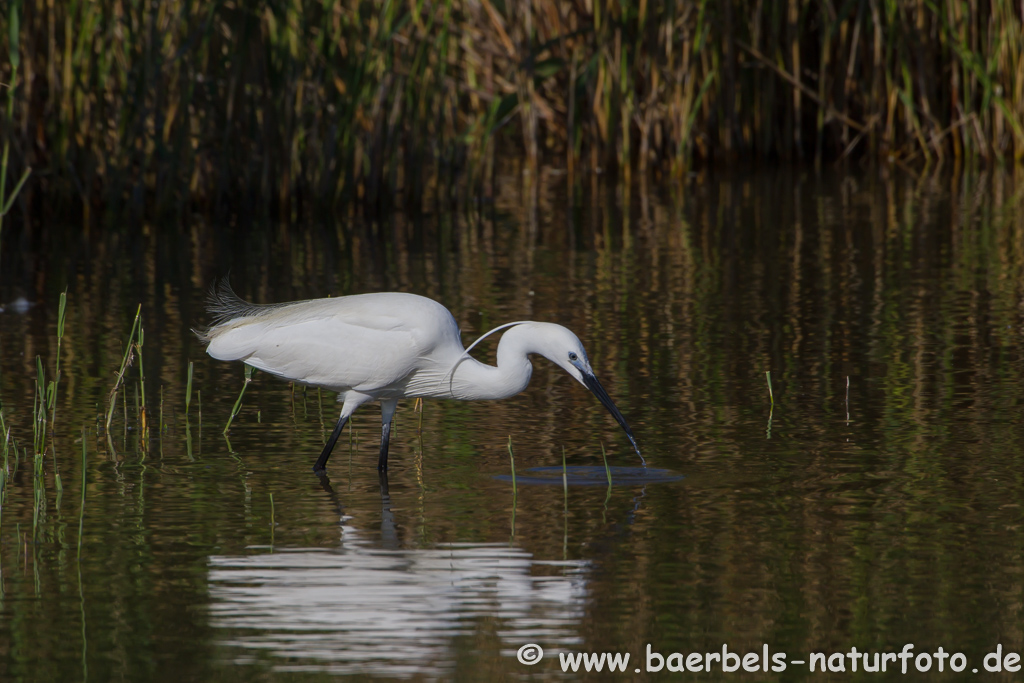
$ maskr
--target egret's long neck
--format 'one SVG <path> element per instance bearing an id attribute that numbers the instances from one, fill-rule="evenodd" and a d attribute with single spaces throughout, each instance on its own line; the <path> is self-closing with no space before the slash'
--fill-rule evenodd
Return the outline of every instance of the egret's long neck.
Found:
<path id="1" fill-rule="evenodd" d="M 462 361 L 453 373 L 450 385 L 451 392 L 450 397 L 462 400 L 482 400 L 507 398 L 523 391 L 527 386 L 532 374 L 532 365 L 528 357 L 529 353 L 533 352 L 530 335 L 531 329 L 529 322 L 510 328 L 502 337 L 497 348 L 497 366 L 490 366 L 469 357 Z"/>

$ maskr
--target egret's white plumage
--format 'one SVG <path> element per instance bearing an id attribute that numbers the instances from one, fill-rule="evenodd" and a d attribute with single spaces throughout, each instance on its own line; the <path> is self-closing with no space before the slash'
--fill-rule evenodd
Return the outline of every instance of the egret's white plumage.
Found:
<path id="1" fill-rule="evenodd" d="M 339 421 L 314 469 L 322 470 L 345 421 L 362 404 L 376 399 L 382 403 L 383 429 L 379 468 L 386 469 L 389 428 L 399 398 L 442 398 L 463 400 L 502 399 L 519 393 L 527 387 L 533 370 L 528 355 L 538 354 L 548 358 L 594 392 L 622 426 L 636 449 L 636 443 L 627 424 L 595 377 L 581 342 L 571 331 L 561 325 L 529 321 L 509 324 L 498 345 L 496 367 L 473 360 L 463 347 L 457 322 L 443 305 L 425 297 L 404 293 L 375 293 L 261 306 L 243 301 L 225 283 L 211 295 L 209 310 L 214 317 L 214 325 L 198 334 L 208 345 L 208 354 L 219 360 L 238 360 L 280 378 L 336 391 L 343 406 Z"/>

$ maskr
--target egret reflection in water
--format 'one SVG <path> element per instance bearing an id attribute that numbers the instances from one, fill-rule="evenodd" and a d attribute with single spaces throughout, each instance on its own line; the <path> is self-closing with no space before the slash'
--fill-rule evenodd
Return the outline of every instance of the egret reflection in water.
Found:
<path id="1" fill-rule="evenodd" d="M 576 630 L 584 614 L 587 563 L 580 561 L 540 562 L 524 550 L 504 544 L 448 544 L 426 549 L 385 549 L 360 538 L 357 530 L 343 523 L 340 550 L 304 549 L 236 556 L 213 556 L 208 560 L 212 624 L 226 631 L 221 643 L 248 652 L 233 658 L 235 662 L 254 661 L 259 653 L 272 656 L 274 670 L 322 671 L 337 674 L 368 673 L 397 677 L 443 674 L 455 665 L 454 637 L 473 634 L 480 618 L 496 619 L 505 654 L 512 657 L 523 643 L 542 642 L 546 648 L 569 649 L 581 641 Z"/>

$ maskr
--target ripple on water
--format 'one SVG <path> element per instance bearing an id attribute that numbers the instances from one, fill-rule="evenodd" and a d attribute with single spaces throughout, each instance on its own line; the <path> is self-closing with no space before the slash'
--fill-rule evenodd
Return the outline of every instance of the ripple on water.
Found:
<path id="1" fill-rule="evenodd" d="M 550 466 L 529 468 L 515 476 L 516 485 L 563 485 L 563 471 L 565 475 L 565 483 L 569 486 L 607 486 L 609 471 L 611 478 L 611 486 L 632 486 L 671 482 L 682 480 L 685 476 L 666 469 L 643 467 L 611 467 L 607 470 L 599 466 L 585 466 L 565 467 Z M 496 480 L 512 482 L 512 475 L 496 475 Z"/>

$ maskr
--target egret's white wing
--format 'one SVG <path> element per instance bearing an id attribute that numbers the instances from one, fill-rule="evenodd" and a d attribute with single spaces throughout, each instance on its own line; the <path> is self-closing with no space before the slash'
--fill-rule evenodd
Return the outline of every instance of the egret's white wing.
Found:
<path id="1" fill-rule="evenodd" d="M 408 294 L 381 293 L 310 301 L 269 308 L 259 314 L 230 320 L 211 329 L 208 334 L 210 355 L 221 360 L 241 360 L 257 368 L 286 379 L 343 390 L 373 391 L 399 384 L 436 353 L 445 357 L 462 351 L 457 326 L 447 309 L 432 300 Z"/>

